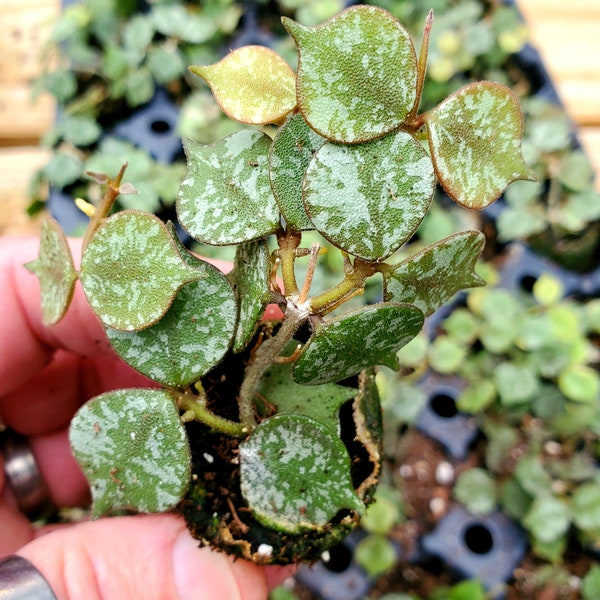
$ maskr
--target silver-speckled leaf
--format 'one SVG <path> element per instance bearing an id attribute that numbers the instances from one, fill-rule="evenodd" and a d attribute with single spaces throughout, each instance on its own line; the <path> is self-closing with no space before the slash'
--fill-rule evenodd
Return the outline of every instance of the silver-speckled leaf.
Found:
<path id="1" fill-rule="evenodd" d="M 438 178 L 445 191 L 458 203 L 468 208 L 481 209 L 495 201 L 509 184 L 516 180 L 537 181 L 535 174 L 525 163 L 521 153 L 522 117 L 517 98 L 509 88 L 497 83 L 485 81 L 467 85 L 451 95 L 435 108 L 424 115 L 428 133 L 430 150 Z"/>
<path id="2" fill-rule="evenodd" d="M 425 150 L 412 136 L 405 132 L 398 132 L 368 143 L 352 146 L 325 143 L 314 155 L 307 169 L 303 187 L 303 195 L 306 212 L 317 230 L 339 248 L 367 260 L 379 260 L 388 257 L 412 236 L 429 209 L 435 188 L 433 165 Z"/>
<path id="3" fill-rule="evenodd" d="M 83 287 L 91 307 L 105 325 L 115 328 L 129 331 L 145 328 L 160 319 L 166 312 L 180 287 L 198 278 L 201 273 L 183 261 L 172 238 L 163 222 L 153 215 L 133 210 L 127 210 L 115 214 L 102 223 L 90 241 L 83 255 L 80 275 Z"/>
<path id="4" fill-rule="evenodd" d="M 42 223 L 39 254 L 37 259 L 24 266 L 38 277 L 40 284 L 42 315 L 42 319 L 45 325 L 53 325 L 60 321 L 69 307 L 78 275 L 74 267 L 70 249 L 62 229 L 54 219 L 48 218 Z"/>
<path id="5" fill-rule="evenodd" d="M 273 364 L 266 371 L 260 381 L 257 390 L 261 398 L 277 408 L 277 414 L 303 414 L 309 416 L 338 433 L 340 428 L 339 417 L 339 410 L 343 404 L 358 394 L 357 389 L 332 383 L 328 383 L 317 386 L 300 385 L 291 379 L 291 364 Z M 286 351 L 291 354 L 297 342 L 292 341 Z"/>
<path id="6" fill-rule="evenodd" d="M 193 66 L 189 69 L 208 83 L 217 102 L 225 114 L 237 121 L 250 124 L 264 124 L 280 122 L 296 105 L 295 74 L 286 62 L 272 50 L 263 46 L 251 45 L 235 49 L 218 62 L 209 66 Z"/>
<path id="7" fill-rule="evenodd" d="M 302 200 L 302 182 L 309 163 L 313 155 L 326 140 L 314 132 L 307 124 L 301 114 L 294 114 L 280 128 L 272 143 L 269 159 L 271 183 L 274 195 L 288 227 L 297 231 L 315 229 L 305 211 Z"/>
<path id="8" fill-rule="evenodd" d="M 299 63 L 297 79 L 297 92 L 299 107 L 306 120 L 315 131 L 331 140 L 343 143 L 356 143 L 378 138 L 399 127 L 404 121 L 415 103 L 417 72 L 417 58 L 410 36 L 398 20 L 385 10 L 371 6 L 355 6 L 344 11 L 323 24 L 315 27 L 306 27 L 286 17 L 281 20 L 295 42 L 299 53 Z"/>
<path id="9" fill-rule="evenodd" d="M 394 369 L 398 369 L 397 351 L 417 335 L 423 326 L 424 316 L 421 310 L 409 304 L 391 303 L 384 303 L 369 306 L 347 313 L 323 324 L 318 327 L 302 350 L 293 367 L 292 376 L 296 382 L 306 385 L 313 385 L 342 380 L 372 366 L 384 365 Z"/>
<path id="10" fill-rule="evenodd" d="M 228 277 L 233 284 L 237 298 L 239 309 L 238 319 L 233 346 L 233 352 L 241 352 L 252 339 L 265 308 L 271 297 L 270 288 L 270 277 L 271 269 L 270 254 L 267 242 L 263 240 L 256 240 L 237 246 L 234 268 Z"/>
<path id="11" fill-rule="evenodd" d="M 179 413 L 170 395 L 165 391 L 154 389 L 125 389 L 108 392 L 95 397 L 79 409 L 72 421 L 69 434 L 72 450 L 90 485 L 93 499 L 92 517 L 96 518 L 120 508 L 150 513 L 167 511 L 176 505 L 187 491 L 191 469 L 191 460 L 186 433 L 179 417 Z"/>
<path id="12" fill-rule="evenodd" d="M 280 213 L 271 189 L 268 171 L 268 157 L 271 141 L 265 134 L 252 130 L 241 130 L 211 145 L 204 145 L 188 139 L 184 141 L 187 163 L 186 175 L 180 187 L 177 199 L 177 213 L 180 224 L 198 241 L 215 245 L 237 244 L 271 234 L 280 227 Z"/>
<path id="13" fill-rule="evenodd" d="M 481 232 L 466 231 L 448 237 L 429 246 L 413 256 L 397 265 L 391 270 L 384 273 L 384 297 L 385 301 L 404 302 L 418 306 L 427 317 L 447 302 L 454 294 L 462 289 L 481 286 L 485 283 L 474 271 L 476 263 L 483 249 L 485 238 Z"/>
<path id="14" fill-rule="evenodd" d="M 344 445 L 334 432 L 327 427 L 304 415 L 278 415 L 261 423 L 247 440 L 240 445 L 240 480 L 242 493 L 257 520 L 268 526 L 283 532 L 296 533 L 325 526 L 341 509 L 350 509 L 362 514 L 364 505 L 353 489 L 350 468 L 350 458 Z"/>
<path id="15" fill-rule="evenodd" d="M 213 266 L 203 261 L 196 260 L 196 266 L 201 278 L 181 287 L 167 312 L 158 322 L 140 331 L 122 331 L 106 327 L 107 338 L 119 356 L 137 370 L 155 381 L 171 387 L 184 386 L 197 380 L 221 360 L 229 348 L 236 324 L 237 308 L 234 291 L 226 276 Z"/>

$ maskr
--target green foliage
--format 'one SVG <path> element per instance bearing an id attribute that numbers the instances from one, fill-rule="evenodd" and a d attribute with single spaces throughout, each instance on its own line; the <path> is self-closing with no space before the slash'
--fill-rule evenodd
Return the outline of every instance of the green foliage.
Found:
<path id="1" fill-rule="evenodd" d="M 473 512 L 490 512 L 496 505 L 521 523 L 529 533 L 533 550 L 540 558 L 555 563 L 561 562 L 573 536 L 594 547 L 598 544 L 600 528 L 597 511 L 600 491 L 595 440 L 600 430 L 600 377 L 597 370 L 598 353 L 597 344 L 596 299 L 581 304 L 565 297 L 562 283 L 549 273 L 545 273 L 535 282 L 531 293 L 503 290 L 492 285 L 467 291 L 466 304 L 454 310 L 441 326 L 441 334 L 418 353 L 419 359 L 399 353 L 401 364 L 421 372 L 428 368 L 463 378 L 464 386 L 457 400 L 457 407 L 475 418 L 487 438 L 483 463 L 461 473 L 453 490 L 454 497 Z M 491 283 L 498 278 L 489 269 L 486 277 Z"/>
<path id="2" fill-rule="evenodd" d="M 561 108 L 539 98 L 533 98 L 522 101 L 526 122 L 523 144 L 523 153 L 537 175 L 540 182 L 537 186 L 524 186 L 518 183 L 506 192 L 507 207 L 498 218 L 498 235 L 501 240 L 526 240 L 537 249 L 567 267 L 579 271 L 584 271 L 594 267 L 593 256 L 597 238 L 597 224 L 600 217 L 600 198 L 594 187 L 593 173 L 589 160 L 582 151 L 573 147 L 570 123 Z"/>
<path id="3" fill-rule="evenodd" d="M 276 53 L 258 46 L 242 47 L 213 65 L 190 69 L 207 81 L 220 106 L 231 118 L 264 128 L 241 129 L 211 144 L 185 139 L 187 169 L 177 192 L 176 212 L 180 224 L 198 243 L 236 247 L 234 270 L 228 277 L 186 252 L 173 230 L 152 214 L 133 209 L 110 214 L 118 197 L 134 190 L 122 182 L 126 163 L 114 180 L 100 171 L 90 173 L 97 185 L 106 187 L 85 234 L 79 278 L 91 307 L 106 328 L 108 339 L 123 360 L 161 385 L 163 390 L 120 390 L 95 398 L 79 412 L 72 431 L 72 445 L 95 491 L 94 516 L 118 507 L 164 511 L 178 504 L 197 538 L 253 560 L 290 562 L 311 554 L 305 544 L 324 549 L 360 519 L 378 481 L 381 458 L 381 415 L 371 367 L 399 368 L 399 351 L 420 332 L 425 318 L 463 288 L 483 284 L 474 267 L 483 247 L 483 235 L 469 230 L 422 246 L 408 245 L 400 262 L 385 262 L 412 238 L 430 210 L 436 179 L 461 203 L 476 209 L 490 204 L 512 180 L 532 177 L 520 154 L 521 116 L 514 95 L 504 85 L 486 82 L 467 87 L 424 114 L 419 114 L 432 18 L 427 19 L 419 59 L 406 29 L 387 10 L 355 5 L 320 26 L 308 27 L 285 17 L 283 21 L 299 51 L 299 66 L 296 75 Z M 151 69 L 167 79 L 169 45 L 151 48 L 157 33 L 199 44 L 212 33 L 201 8 L 190 16 L 177 5 L 159 5 L 129 21 L 123 32 L 123 52 L 117 50 L 111 29 L 95 32 L 113 48 L 106 68 L 117 78 L 127 71 L 125 96 L 144 95 Z M 501 404 L 511 407 L 529 401 L 540 376 L 530 364 L 506 363 L 492 378 Z M 367 564 L 373 574 L 387 570 L 396 556 L 384 533 L 400 515 L 389 520 L 369 515 L 373 532 L 360 552 L 378 559 Z M 443 373 L 458 369 L 478 328 L 473 323 L 459 341 L 445 335 L 427 355 Z M 456 493 L 480 512 L 491 510 L 495 491 L 484 473 L 474 469 L 462 476 Z M 561 379 L 579 405 L 588 405 L 589 383 L 580 369 Z M 383 280 L 383 301 L 352 309 L 345 303 L 363 293 L 376 277 Z M 546 314 L 557 337 L 569 341 L 570 316 L 550 302 Z M 518 313 L 493 296 L 480 298 L 481 318 Z M 154 170 L 143 155 L 134 154 L 133 172 L 142 182 Z M 42 254 L 37 264 L 65 261 L 60 240 Z M 315 274 L 324 265 L 338 275 L 334 282 L 312 290 Z M 282 318 L 260 325 L 261 314 L 269 302 L 278 305 Z M 181 461 L 172 478 L 162 477 L 162 460 L 171 468 L 174 460 Z M 63 313 L 69 297 L 63 299 L 48 310 Z M 304 244 L 308 230 L 317 237 L 310 247 Z M 196 522 L 204 511 L 211 516 L 201 527 Z M 112 20 L 109 12 L 96 15 L 104 24 Z M 501 353 L 517 333 L 495 348 Z M 323 242 L 335 259 L 322 257 Z M 127 460 L 147 452 L 148 460 Z M 86 436 L 92 436 L 97 444 L 85 445 Z M 430 157 L 421 138 L 428 137 Z M 163 417 L 169 426 L 156 430 Z M 145 443 L 156 437 L 157 449 Z M 276 134 L 265 125 L 281 126 Z"/>
<path id="4" fill-rule="evenodd" d="M 48 219 L 42 226 L 39 257 L 25 266 L 39 278 L 40 286 L 43 322 L 47 325 L 53 325 L 62 319 L 68 308 L 73 294 L 77 276 L 68 244 L 60 226 L 54 219 Z"/>
<path id="5" fill-rule="evenodd" d="M 240 479 L 242 490 L 251 507 L 256 518 L 267 525 L 285 532 L 296 533 L 304 530 L 322 527 L 341 509 L 348 508 L 362 513 L 365 507 L 354 491 L 349 475 L 349 458 L 346 450 L 340 439 L 327 427 L 310 417 L 296 414 L 290 415 L 283 414 L 271 418 L 259 425 L 253 435 L 240 445 Z"/>
<path id="6" fill-rule="evenodd" d="M 72 422 L 69 435 L 73 451 L 90 483 L 93 498 L 92 517 L 98 517 L 120 508 L 130 509 L 142 512 L 160 512 L 170 510 L 181 500 L 187 488 L 190 474 L 190 454 L 187 437 L 179 418 L 179 414 L 168 392 L 160 390 L 140 389 L 110 391 L 92 399 L 77 413 Z"/>

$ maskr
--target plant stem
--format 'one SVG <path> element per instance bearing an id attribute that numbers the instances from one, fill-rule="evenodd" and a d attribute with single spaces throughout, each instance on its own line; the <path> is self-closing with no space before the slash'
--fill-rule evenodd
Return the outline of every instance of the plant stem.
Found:
<path id="1" fill-rule="evenodd" d="M 426 72 L 430 34 L 433 22 L 433 10 L 430 10 L 426 19 L 423 36 L 419 55 L 417 75 L 416 92 L 415 102 L 409 115 L 406 120 L 410 127 L 415 130 L 419 128 L 422 123 L 417 123 L 416 119 L 421 99 Z"/>
<path id="2" fill-rule="evenodd" d="M 207 404 L 206 397 L 203 392 L 197 397 L 188 392 L 176 392 L 176 402 L 179 408 L 187 413 L 193 413 L 193 419 L 198 421 L 206 425 L 212 429 L 237 438 L 244 438 L 251 432 L 251 428 L 241 423 L 235 422 L 217 415 L 208 409 Z"/>
<path id="3" fill-rule="evenodd" d="M 247 428 L 254 428 L 256 421 L 254 410 L 254 398 L 257 386 L 266 369 L 274 363 L 287 344 L 293 337 L 300 326 L 310 315 L 308 304 L 299 305 L 288 299 L 288 304 L 281 327 L 274 336 L 265 340 L 256 351 L 254 358 L 246 368 L 239 394 L 239 414 L 241 423 Z"/>
<path id="4" fill-rule="evenodd" d="M 279 254 L 284 290 L 284 295 L 287 297 L 298 294 L 298 287 L 295 274 L 295 267 L 296 251 L 301 241 L 301 234 L 298 232 L 288 231 L 283 234 L 278 236 Z"/>
<path id="5" fill-rule="evenodd" d="M 82 245 L 82 252 L 84 251 L 98 228 L 103 219 L 107 217 L 113 205 L 120 193 L 120 188 L 123 176 L 128 166 L 126 161 L 122 166 L 117 176 L 113 179 L 96 179 L 100 182 L 108 185 L 104 196 L 100 204 L 95 211 L 93 216 L 90 221 L 84 235 Z"/>
<path id="6" fill-rule="evenodd" d="M 378 271 L 382 270 L 382 264 L 374 263 L 356 259 L 353 268 L 346 267 L 346 274 L 343 280 L 333 287 L 312 298 L 309 302 L 311 313 L 316 313 L 322 315 L 327 313 L 363 291 L 366 279 Z"/>

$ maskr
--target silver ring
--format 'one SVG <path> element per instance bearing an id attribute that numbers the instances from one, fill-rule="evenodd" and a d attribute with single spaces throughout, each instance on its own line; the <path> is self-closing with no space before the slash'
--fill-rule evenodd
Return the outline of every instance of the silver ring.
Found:
<path id="1" fill-rule="evenodd" d="M 0 449 L 4 455 L 4 468 L 7 482 L 12 490 L 20 510 L 31 519 L 41 518 L 49 512 L 51 505 L 48 487 L 39 469 L 35 458 L 25 437 L 15 433 L 11 429 L 7 429 L 0 434 Z"/>
<path id="2" fill-rule="evenodd" d="M 17 555 L 13 555 L 0 560 L 0 597 L 3 600 L 57 600 L 56 596 L 45 578 L 34 565 L 27 560 Z"/>

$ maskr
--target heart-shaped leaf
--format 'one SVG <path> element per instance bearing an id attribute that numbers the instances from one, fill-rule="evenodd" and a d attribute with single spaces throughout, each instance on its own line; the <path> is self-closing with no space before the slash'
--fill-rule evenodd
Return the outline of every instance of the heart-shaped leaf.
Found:
<path id="1" fill-rule="evenodd" d="M 364 505 L 353 489 L 350 468 L 350 459 L 343 443 L 329 428 L 304 415 L 279 415 L 262 422 L 249 438 L 240 445 L 240 474 L 241 490 L 256 519 L 266 525 L 284 532 L 295 533 L 323 527 L 342 509 L 350 509 L 362 514 Z"/>
<path id="2" fill-rule="evenodd" d="M 180 421 L 179 413 L 170 395 L 165 391 L 154 389 L 125 389 L 104 393 L 92 399 L 81 408 L 72 420 L 69 436 L 73 452 L 91 486 L 93 502 L 92 517 L 96 518 L 116 509 L 122 508 L 151 513 L 167 511 L 176 505 L 186 493 L 191 473 L 191 460 L 186 433 Z"/>
<path id="3" fill-rule="evenodd" d="M 40 284 L 42 316 L 43 323 L 48 326 L 53 325 L 61 320 L 69 307 L 78 275 L 74 267 L 71 253 L 65 236 L 59 224 L 53 218 L 48 218 L 43 222 L 40 237 L 40 246 L 38 258 L 26 264 L 26 268 L 38 277 Z"/>
<path id="4" fill-rule="evenodd" d="M 294 365 L 292 375 L 296 382 L 306 385 L 312 385 L 339 381 L 356 374 L 362 370 L 375 365 L 384 365 L 394 369 L 398 369 L 397 351 L 405 345 L 422 329 L 425 315 L 417 307 L 407 304 L 385 303 L 365 307 L 345 314 L 319 326 L 304 347 Z"/>
<path id="5" fill-rule="evenodd" d="M 427 317 L 443 305 L 458 291 L 465 288 L 482 286 L 485 282 L 474 272 L 476 262 L 486 241 L 482 232 L 467 231 L 450 236 L 427 247 L 420 252 L 395 266 L 392 270 L 384 273 L 384 297 L 385 301 L 404 302 L 418 306 Z"/>
<path id="6" fill-rule="evenodd" d="M 269 248 L 266 240 L 256 240 L 237 246 L 234 268 L 229 277 L 234 286 L 239 308 L 238 320 L 233 347 L 233 352 L 240 352 L 247 346 L 255 332 L 262 314 L 271 297 L 270 288 L 270 281 L 271 265 Z"/>
<path id="7" fill-rule="evenodd" d="M 356 389 L 331 383 L 315 386 L 300 385 L 291 379 L 291 364 L 272 364 L 264 374 L 257 389 L 260 398 L 265 400 L 271 405 L 276 406 L 278 414 L 303 414 L 309 416 L 338 433 L 340 428 L 339 419 L 339 408 L 347 401 L 353 398 L 357 393 Z M 288 350 L 293 351 L 296 343 L 292 341 Z"/>
<path id="8" fill-rule="evenodd" d="M 121 331 L 107 327 L 106 334 L 111 344 L 122 359 L 140 372 L 158 382 L 171 387 L 184 386 L 197 380 L 220 361 L 228 350 L 235 328 L 237 309 L 234 291 L 226 276 L 213 266 L 203 261 L 195 259 L 196 268 L 199 274 L 199 280 L 187 284 L 181 287 L 166 314 L 156 323 L 140 331 Z"/>
<path id="9" fill-rule="evenodd" d="M 271 141 L 265 134 L 252 130 L 242 130 L 210 145 L 204 145 L 188 139 L 183 141 L 187 159 L 187 172 L 179 190 L 177 201 L 177 212 L 180 224 L 197 240 L 208 244 L 219 245 L 237 244 L 276 232 L 280 225 L 279 211 L 271 190 L 268 169 L 268 157 Z"/>
<path id="10" fill-rule="evenodd" d="M 380 260 L 390 255 L 411 237 L 428 211 L 435 188 L 433 165 L 425 150 L 412 136 L 405 132 L 398 132 L 368 143 L 352 146 L 325 143 L 314 155 L 307 169 L 303 187 L 305 209 L 315 228 L 335 245 L 353 255 L 369 260 Z"/>
<path id="11" fill-rule="evenodd" d="M 288 228 L 298 231 L 315 229 L 305 211 L 302 200 L 302 182 L 307 168 L 313 155 L 326 140 L 314 132 L 307 124 L 301 114 L 294 114 L 280 128 L 272 143 L 269 159 L 271 183 L 274 195 Z"/>
<path id="12" fill-rule="evenodd" d="M 438 178 L 445 191 L 458 203 L 468 208 L 481 209 L 495 201 L 509 184 L 516 180 L 538 180 L 532 170 L 525 163 L 521 155 L 522 117 L 517 98 L 506 86 L 492 82 L 484 81 L 467 85 L 453 94 L 424 116 L 428 132 L 430 150 Z"/>
<path id="13" fill-rule="evenodd" d="M 404 27 L 388 11 L 372 6 L 356 6 L 347 9 L 323 24 L 315 27 L 306 27 L 286 17 L 281 20 L 293 39 L 299 51 L 299 64 L 297 80 L 297 91 L 299 108 L 310 126 L 323 136 L 340 143 L 357 143 L 380 137 L 400 126 L 407 117 L 416 100 L 417 58 L 411 39 Z"/>
<path id="14" fill-rule="evenodd" d="M 249 124 L 259 124 L 278 123 L 296 107 L 295 74 L 286 62 L 272 50 L 263 46 L 253 45 L 238 48 L 232 51 L 220 61 L 210 66 L 193 66 L 189 69 L 207 82 L 218 104 L 225 114 L 236 121 Z"/>
<path id="15" fill-rule="evenodd" d="M 83 255 L 80 275 L 84 290 L 92 308 L 106 326 L 124 330 L 135 330 L 147 327 L 162 317 L 169 307 L 177 291 L 182 285 L 199 278 L 201 272 L 185 263 L 182 259 L 172 238 L 163 222 L 153 215 L 133 210 L 127 210 L 115 214 L 102 223 L 90 241 Z"/>

